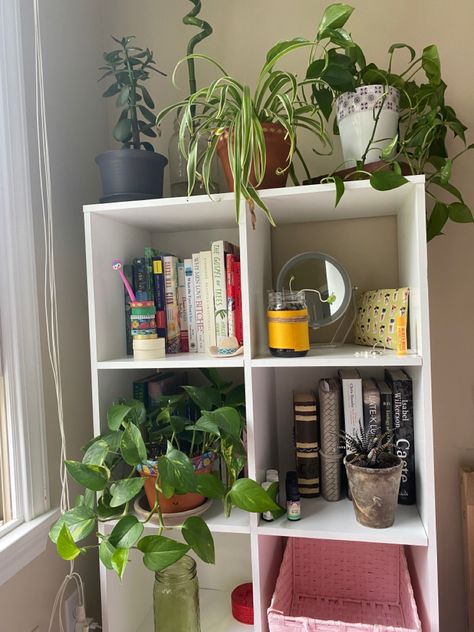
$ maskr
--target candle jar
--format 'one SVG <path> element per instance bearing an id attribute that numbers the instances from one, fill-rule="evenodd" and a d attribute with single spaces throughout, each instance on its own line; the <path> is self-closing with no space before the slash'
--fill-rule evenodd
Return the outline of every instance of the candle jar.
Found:
<path id="1" fill-rule="evenodd" d="M 185 555 L 179 560 L 162 571 L 155 572 L 154 595 L 154 614 L 155 632 L 176 632 L 180 631 L 193 632 L 200 632 L 199 593 L 198 581 L 196 571 L 196 562 L 189 556 Z"/>
<path id="2" fill-rule="evenodd" d="M 309 349 L 309 338 L 308 313 L 304 291 L 297 291 L 284 290 L 280 291 L 269 291 L 268 296 L 268 309 L 267 313 L 268 331 L 268 343 L 271 354 L 277 357 L 300 357 L 306 355 Z"/>

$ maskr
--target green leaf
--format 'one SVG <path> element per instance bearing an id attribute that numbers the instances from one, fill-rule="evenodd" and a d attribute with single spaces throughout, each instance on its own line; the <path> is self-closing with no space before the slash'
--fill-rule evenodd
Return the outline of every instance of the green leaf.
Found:
<path id="1" fill-rule="evenodd" d="M 216 436 L 216 437 L 220 437 L 220 430 L 216 423 L 209 418 L 206 413 L 199 418 L 194 427 L 202 432 L 206 432 Z"/>
<path id="2" fill-rule="evenodd" d="M 218 370 L 214 368 L 201 368 L 200 370 L 205 376 L 220 393 L 228 389 L 233 383 L 225 380 L 221 377 Z"/>
<path id="3" fill-rule="evenodd" d="M 139 541 L 137 545 L 138 549 L 144 553 L 143 561 L 146 567 L 153 571 L 159 571 L 163 570 L 180 559 L 190 550 L 189 546 L 163 536 L 156 535 L 154 536 L 146 536 Z"/>
<path id="4" fill-rule="evenodd" d="M 140 431 L 136 425 L 130 422 L 125 422 L 125 429 L 122 435 L 120 449 L 121 455 L 126 463 L 132 466 L 136 466 L 146 460 L 147 456 L 147 451 Z"/>
<path id="5" fill-rule="evenodd" d="M 397 188 L 403 185 L 409 181 L 403 176 L 396 173 L 392 171 L 379 171 L 372 174 L 370 178 L 370 183 L 373 188 L 379 191 L 385 191 Z"/>
<path id="6" fill-rule="evenodd" d="M 442 188 L 447 191 L 461 202 L 464 202 L 461 192 L 453 185 L 447 182 L 445 183 L 441 182 L 440 176 L 435 176 L 430 180 L 428 185 L 434 184 Z"/>
<path id="7" fill-rule="evenodd" d="M 115 431 L 119 430 L 120 426 L 124 421 L 128 413 L 129 413 L 133 407 L 122 404 L 115 404 L 108 409 L 107 414 L 107 420 L 110 430 Z"/>
<path id="8" fill-rule="evenodd" d="M 124 86 L 121 90 L 116 102 L 116 107 L 121 107 L 125 105 L 128 101 L 130 94 L 131 89 L 130 86 Z"/>
<path id="9" fill-rule="evenodd" d="M 116 548 L 132 548 L 140 538 L 144 529 L 144 525 L 133 515 L 127 515 L 120 519 L 111 532 L 109 538 L 110 544 Z"/>
<path id="10" fill-rule="evenodd" d="M 208 411 L 217 408 L 221 405 L 221 396 L 218 390 L 213 387 L 206 387 L 184 386 L 182 387 L 192 400 L 198 407 L 199 409 Z"/>
<path id="11" fill-rule="evenodd" d="M 279 482 L 272 482 L 267 491 L 269 496 L 277 505 L 279 509 L 271 511 L 272 516 L 275 520 L 286 514 L 286 509 L 277 504 L 277 496 L 279 492 Z"/>
<path id="12" fill-rule="evenodd" d="M 111 564 L 113 569 L 116 573 L 119 578 L 122 579 L 126 566 L 128 562 L 129 548 L 117 548 L 112 555 L 111 560 Z"/>
<path id="13" fill-rule="evenodd" d="M 228 392 L 225 397 L 225 406 L 238 407 L 245 406 L 245 384 L 240 384 L 235 387 Z"/>
<path id="14" fill-rule="evenodd" d="M 340 176 L 334 175 L 327 178 L 327 181 L 331 181 L 334 182 L 336 190 L 336 194 L 335 207 L 338 207 L 337 206 L 345 192 L 345 187 L 343 179 Z"/>
<path id="15" fill-rule="evenodd" d="M 112 498 L 110 502 L 110 507 L 118 507 L 126 503 L 135 497 L 140 492 L 143 487 L 145 480 L 144 478 L 131 478 L 129 479 L 119 480 L 111 486 L 111 490 Z"/>
<path id="16" fill-rule="evenodd" d="M 113 130 L 113 137 L 119 142 L 125 142 L 130 137 L 131 133 L 131 120 L 127 118 L 123 118 L 118 121 Z M 111 428 L 112 429 L 119 429 L 117 428 Z"/>
<path id="17" fill-rule="evenodd" d="M 175 493 L 175 487 L 176 479 L 173 465 L 164 454 L 157 459 L 157 465 L 159 477 L 159 486 L 165 498 L 170 499 Z"/>
<path id="18" fill-rule="evenodd" d="M 325 118 L 328 120 L 332 112 L 332 102 L 333 100 L 332 93 L 329 89 L 325 88 L 321 88 L 319 89 L 315 87 L 313 91 L 313 97 Z"/>
<path id="19" fill-rule="evenodd" d="M 328 6 L 325 10 L 318 29 L 317 39 L 320 39 L 325 36 L 325 31 L 328 29 L 335 29 L 343 27 L 353 12 L 354 8 L 348 5 L 337 3 Z"/>
<path id="20" fill-rule="evenodd" d="M 196 474 L 196 491 L 200 494 L 208 498 L 217 499 L 224 498 L 226 490 L 222 482 L 215 474 L 209 473 L 204 473 L 202 474 Z"/>
<path id="21" fill-rule="evenodd" d="M 151 111 L 143 105 L 139 105 L 139 109 L 142 114 L 148 121 L 154 125 L 155 125 L 156 121 L 156 115 Z"/>
<path id="22" fill-rule="evenodd" d="M 67 460 L 66 459 L 65 464 L 68 472 L 74 480 L 84 487 L 85 487 L 94 491 L 102 491 L 106 486 L 110 476 L 110 472 L 107 467 L 90 464 L 86 464 L 75 461 Z"/>
<path id="23" fill-rule="evenodd" d="M 224 433 L 236 439 L 240 437 L 242 426 L 242 421 L 240 413 L 234 408 L 229 406 L 225 406 L 213 411 L 203 411 L 202 418 L 203 418 L 217 425 L 221 432 L 220 434 Z"/>
<path id="24" fill-rule="evenodd" d="M 141 85 L 142 86 L 139 86 L 142 92 L 143 97 L 146 104 L 149 108 L 154 109 L 155 105 L 154 102 L 145 86 Z"/>
<path id="25" fill-rule="evenodd" d="M 119 83 L 112 83 L 102 95 L 104 97 L 110 97 L 115 95 L 119 93 L 120 92 L 120 88 L 118 84 Z"/>
<path id="26" fill-rule="evenodd" d="M 305 38 L 297 37 L 290 40 L 281 41 L 274 45 L 268 52 L 266 58 L 266 65 L 270 63 L 274 60 L 282 56 L 287 52 L 291 51 L 297 45 L 309 42 Z"/>
<path id="27" fill-rule="evenodd" d="M 434 44 L 423 48 L 422 59 L 422 66 L 428 79 L 432 85 L 439 85 L 441 81 L 441 77 L 440 60 L 438 50 Z"/>
<path id="28" fill-rule="evenodd" d="M 64 513 L 57 521 L 50 530 L 49 535 L 52 542 L 56 543 L 63 525 L 66 524 L 74 542 L 77 542 L 85 538 L 93 532 L 96 522 L 96 517 L 94 511 L 85 505 L 80 505 Z"/>
<path id="29" fill-rule="evenodd" d="M 89 445 L 88 449 L 86 451 L 82 460 L 83 464 L 103 465 L 105 459 L 109 451 L 109 446 L 107 442 L 103 439 L 99 438 Z"/>
<path id="30" fill-rule="evenodd" d="M 183 494 L 191 491 L 195 491 L 196 485 L 193 465 L 187 455 L 180 451 L 173 448 L 169 442 L 168 445 L 168 449 L 165 458 L 169 461 L 171 468 L 167 473 L 169 476 L 169 483 L 174 486 L 176 493 Z M 160 483 L 161 481 L 161 473 L 160 475 Z"/>
<path id="31" fill-rule="evenodd" d="M 112 562 L 112 557 L 115 552 L 115 547 L 112 546 L 108 540 L 109 539 L 105 539 L 100 542 L 99 548 L 99 559 L 104 565 L 107 569 L 111 570 L 113 569 Z"/>
<path id="32" fill-rule="evenodd" d="M 66 524 L 63 522 L 56 544 L 57 551 L 60 557 L 65 560 L 69 561 L 74 559 L 81 553 L 81 549 L 77 547 Z"/>
<path id="33" fill-rule="evenodd" d="M 215 563 L 215 553 L 213 537 L 205 521 L 200 517 L 189 517 L 184 523 L 182 527 L 182 535 L 185 540 L 202 561 L 213 564 Z"/>
<path id="34" fill-rule="evenodd" d="M 100 519 L 104 520 L 120 516 L 125 509 L 125 504 L 121 505 L 117 507 L 111 507 L 110 504 L 112 497 L 109 490 L 105 489 L 102 495 L 99 499 L 97 505 L 97 513 Z"/>
<path id="35" fill-rule="evenodd" d="M 446 159 L 444 164 L 440 171 L 440 182 L 444 185 L 448 183 L 450 179 L 452 171 L 452 160 L 450 159 Z"/>
<path id="36" fill-rule="evenodd" d="M 448 208 L 449 213 L 449 217 L 452 221 L 462 223 L 469 223 L 474 221 L 472 213 L 470 209 L 466 204 L 456 202 L 450 204 Z"/>
<path id="37" fill-rule="evenodd" d="M 393 152 L 397 145 L 398 141 L 398 133 L 384 148 L 381 153 L 381 159 L 383 160 L 387 160 L 391 157 Z"/>
<path id="38" fill-rule="evenodd" d="M 443 228 L 445 224 L 448 219 L 449 215 L 448 205 L 441 202 L 437 202 L 434 207 L 428 221 L 427 230 L 427 240 L 429 241 L 441 233 Z"/>
<path id="39" fill-rule="evenodd" d="M 393 54 L 396 49 L 401 49 L 406 48 L 410 53 L 410 61 L 413 61 L 416 55 L 416 52 L 413 47 L 403 43 L 393 43 L 388 50 L 389 54 Z"/>
<path id="40" fill-rule="evenodd" d="M 254 512 L 277 511 L 279 506 L 274 502 L 263 488 L 256 481 L 245 478 L 241 478 L 236 481 L 229 492 L 229 496 L 233 504 L 242 509 L 249 512 Z"/>

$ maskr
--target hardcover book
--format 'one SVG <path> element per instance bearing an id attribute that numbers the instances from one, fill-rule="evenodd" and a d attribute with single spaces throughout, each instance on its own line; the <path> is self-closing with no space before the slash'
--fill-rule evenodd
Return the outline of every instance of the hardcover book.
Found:
<path id="1" fill-rule="evenodd" d="M 380 393 L 381 411 L 381 424 L 382 434 L 393 429 L 393 395 L 392 390 L 386 382 L 381 380 L 375 380 Z"/>
<path id="2" fill-rule="evenodd" d="M 296 465 L 298 480 L 298 485 L 301 496 L 309 498 L 320 496 L 320 483 L 319 479 L 320 469 L 319 461 L 318 426 L 316 400 L 314 394 L 310 392 L 293 392 L 295 438 L 296 450 Z"/>
<path id="3" fill-rule="evenodd" d="M 234 253 L 234 247 L 231 243 L 221 240 L 212 243 L 211 247 L 213 282 L 215 319 L 216 341 L 218 346 L 223 339 L 229 335 L 228 324 L 228 314 L 226 282 L 226 272 L 225 268 L 226 260 L 226 255 Z"/>
<path id="4" fill-rule="evenodd" d="M 189 258 L 184 260 L 185 283 L 186 299 L 186 307 L 188 330 L 189 352 L 197 352 L 196 320 L 195 313 L 195 299 L 193 275 L 193 263 L 191 258 Z"/>
<path id="5" fill-rule="evenodd" d="M 416 503 L 416 492 L 414 446 L 414 426 L 412 381 L 406 372 L 400 369 L 385 369 L 385 378 L 393 392 L 393 418 L 395 453 L 403 461 L 402 475 L 398 499 L 400 504 L 412 505 Z"/>
<path id="6" fill-rule="evenodd" d="M 135 294 L 137 301 L 141 301 L 154 300 L 153 293 L 153 281 L 150 277 L 148 264 L 145 257 L 133 258 L 133 283 L 135 290 Z"/>
<path id="7" fill-rule="evenodd" d="M 341 497 L 342 467 L 342 459 L 340 434 L 342 414 L 341 387 L 339 382 L 336 378 L 320 379 L 319 386 L 320 426 L 321 447 L 320 451 L 321 461 L 320 467 L 321 473 L 321 491 L 324 498 L 329 501 L 338 501 Z"/>
<path id="8" fill-rule="evenodd" d="M 166 353 L 180 353 L 180 339 L 179 316 L 178 299 L 177 290 L 178 286 L 177 279 L 177 258 L 174 256 L 164 256 L 163 259 L 165 286 L 166 310 L 166 324 L 167 328 L 166 343 Z"/>
<path id="9" fill-rule="evenodd" d="M 364 415 L 364 429 L 369 431 L 372 437 L 380 436 L 382 427 L 381 418 L 381 413 L 380 392 L 375 381 L 372 379 L 363 379 L 362 383 Z"/>
<path id="10" fill-rule="evenodd" d="M 196 253 L 192 255 L 193 278 L 194 294 L 195 317 L 196 337 L 197 351 L 201 353 L 205 352 L 204 337 L 204 317 L 202 295 L 201 273 L 200 262 L 200 254 Z"/>
<path id="11" fill-rule="evenodd" d="M 240 259 L 236 257 L 233 262 L 234 298 L 235 296 L 235 335 L 240 345 L 243 345 L 243 331 L 242 308 L 241 281 L 241 270 Z"/>
<path id="12" fill-rule="evenodd" d="M 201 251 L 200 256 L 201 294 L 202 298 L 204 322 L 204 344 L 205 352 L 208 353 L 210 347 L 216 345 L 216 330 L 215 325 L 214 302 L 213 283 L 212 260 L 211 251 Z"/>
<path id="13" fill-rule="evenodd" d="M 235 290 L 233 270 L 233 264 L 235 255 L 231 254 L 226 254 L 226 283 L 227 305 L 228 336 L 236 336 L 235 321 Z"/>
<path id="14" fill-rule="evenodd" d="M 180 348 L 181 352 L 189 352 L 188 324 L 187 319 L 186 290 L 184 263 L 178 261 L 177 265 L 178 285 L 178 295 L 177 293 L 178 302 L 180 335 Z"/>
<path id="15" fill-rule="evenodd" d="M 357 369 L 339 369 L 339 375 L 342 387 L 343 403 L 345 432 L 354 437 L 359 427 L 359 422 L 363 422 L 363 409 L 362 386 L 362 380 L 360 374 Z"/>
<path id="16" fill-rule="evenodd" d="M 165 287 L 163 263 L 161 256 L 154 256 L 152 260 L 152 265 L 154 285 L 154 297 L 156 313 L 156 326 L 158 337 L 162 338 L 166 338 L 166 306 Z"/>

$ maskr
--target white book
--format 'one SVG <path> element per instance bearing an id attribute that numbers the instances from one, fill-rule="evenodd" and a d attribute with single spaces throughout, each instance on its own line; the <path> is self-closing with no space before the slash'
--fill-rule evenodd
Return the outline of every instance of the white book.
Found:
<path id="1" fill-rule="evenodd" d="M 184 261 L 185 281 L 186 301 L 187 319 L 188 327 L 189 349 L 190 352 L 198 352 L 197 343 L 196 321 L 195 306 L 195 295 L 193 277 L 193 259 L 185 259 Z"/>
<path id="2" fill-rule="evenodd" d="M 230 253 L 234 250 L 232 244 L 226 241 L 221 240 L 212 243 L 211 248 L 213 280 L 216 339 L 218 346 L 222 339 L 229 335 L 228 326 L 226 280 L 226 272 L 225 261 L 226 253 Z"/>
<path id="3" fill-rule="evenodd" d="M 204 319 L 201 282 L 200 254 L 195 252 L 192 256 L 193 283 L 194 291 L 195 323 L 196 335 L 197 351 L 201 353 L 205 352 L 204 335 Z"/>
<path id="4" fill-rule="evenodd" d="M 208 353 L 210 347 L 216 345 L 216 334 L 214 308 L 213 281 L 212 266 L 212 260 L 211 251 L 201 251 L 200 254 L 201 293 L 203 306 L 204 326 L 204 342 L 205 352 Z"/>
<path id="5" fill-rule="evenodd" d="M 180 346 L 181 352 L 188 352 L 189 350 L 188 328 L 186 298 L 185 276 L 184 263 L 179 261 L 177 264 L 177 273 L 178 283 L 177 294 L 179 315 L 180 337 Z"/>
<path id="6" fill-rule="evenodd" d="M 363 407 L 362 380 L 358 369 L 339 369 L 339 376 L 341 380 L 343 401 L 345 432 L 353 437 L 358 430 L 360 421 L 363 425 Z"/>

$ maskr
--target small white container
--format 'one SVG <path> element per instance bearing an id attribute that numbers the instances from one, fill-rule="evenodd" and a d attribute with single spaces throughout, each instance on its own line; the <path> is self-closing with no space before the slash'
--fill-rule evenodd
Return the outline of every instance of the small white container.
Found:
<path id="1" fill-rule="evenodd" d="M 133 340 L 134 359 L 139 360 L 151 360 L 165 358 L 165 338 L 157 338 L 155 339 L 145 339 Z"/>
<path id="2" fill-rule="evenodd" d="M 266 470 L 266 480 L 262 483 L 262 487 L 267 491 L 273 483 L 279 483 L 279 475 L 277 470 L 273 469 Z M 273 516 L 271 512 L 267 510 L 267 512 L 262 513 L 262 519 L 269 522 L 273 520 Z M 279 492 L 276 499 L 277 505 L 279 502 Z"/>

